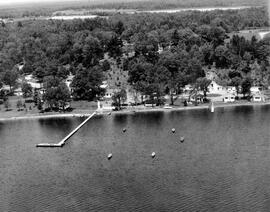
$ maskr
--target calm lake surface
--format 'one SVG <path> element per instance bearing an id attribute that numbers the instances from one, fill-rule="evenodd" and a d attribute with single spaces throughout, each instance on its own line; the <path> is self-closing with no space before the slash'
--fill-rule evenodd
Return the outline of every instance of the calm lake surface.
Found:
<path id="1" fill-rule="evenodd" d="M 270 124 L 270 106 L 246 106 L 244 107 L 219 108 L 213 113 L 203 110 L 141 113 L 126 115 L 96 116 L 91 120 L 70 139 L 64 148 L 36 148 L 35 144 L 43 142 L 58 142 L 84 119 L 81 118 L 27 120 L 0 122 L 0 211 L 47 211 L 51 212 L 72 211 L 211 211 L 270 211 Z M 106 160 L 109 153 L 113 154 L 112 160 Z M 179 142 L 181 136 L 185 136 L 185 143 Z M 157 156 L 152 160 L 151 155 L 154 150 Z M 176 128 L 176 134 L 171 133 L 171 128 Z M 123 128 L 127 128 L 126 133 L 121 132 Z"/>

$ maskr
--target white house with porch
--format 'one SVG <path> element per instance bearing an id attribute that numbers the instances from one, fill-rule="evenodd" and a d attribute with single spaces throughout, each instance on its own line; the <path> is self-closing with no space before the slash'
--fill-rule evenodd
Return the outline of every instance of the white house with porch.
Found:
<path id="1" fill-rule="evenodd" d="M 223 86 L 219 85 L 214 81 L 211 81 L 211 82 L 208 87 L 208 92 L 211 94 L 215 94 L 222 93 L 226 90 Z"/>

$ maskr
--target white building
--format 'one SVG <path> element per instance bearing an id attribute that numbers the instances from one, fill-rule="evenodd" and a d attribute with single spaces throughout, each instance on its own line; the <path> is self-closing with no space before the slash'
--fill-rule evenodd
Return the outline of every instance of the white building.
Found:
<path id="1" fill-rule="evenodd" d="M 106 87 L 104 88 L 107 88 L 104 96 L 105 99 L 111 99 L 114 93 L 115 92 L 119 91 L 115 89 L 111 89 Z"/>
<path id="2" fill-rule="evenodd" d="M 42 84 L 43 83 L 40 83 L 34 78 L 32 74 L 28 75 L 25 76 L 23 81 L 24 81 L 32 86 L 33 89 L 41 89 L 43 87 Z"/>
<path id="3" fill-rule="evenodd" d="M 225 88 L 223 86 L 219 85 L 214 81 L 212 81 L 208 87 L 208 90 L 210 94 L 215 94 L 224 92 Z"/>
<path id="4" fill-rule="evenodd" d="M 232 86 L 227 86 L 226 90 L 227 90 L 228 93 L 233 93 L 231 94 L 236 93 L 236 87 Z"/>
<path id="5" fill-rule="evenodd" d="M 187 85 L 185 85 L 184 90 L 184 92 L 189 92 L 193 90 L 193 86 L 189 84 Z"/>
<path id="6" fill-rule="evenodd" d="M 260 102 L 264 101 L 263 97 L 260 95 L 253 95 L 252 97 L 252 101 L 255 102 Z"/>
<path id="7" fill-rule="evenodd" d="M 226 103 L 231 102 L 235 102 L 235 96 L 233 95 L 227 95 L 229 96 L 225 96 L 223 99 L 224 102 Z"/>
<path id="8" fill-rule="evenodd" d="M 70 73 L 65 81 L 65 83 L 71 92 L 71 87 L 70 86 L 74 78 L 74 77 L 75 76 Z"/>
<path id="9" fill-rule="evenodd" d="M 250 88 L 251 95 L 252 94 L 261 94 L 261 88 L 257 86 L 254 86 Z"/>

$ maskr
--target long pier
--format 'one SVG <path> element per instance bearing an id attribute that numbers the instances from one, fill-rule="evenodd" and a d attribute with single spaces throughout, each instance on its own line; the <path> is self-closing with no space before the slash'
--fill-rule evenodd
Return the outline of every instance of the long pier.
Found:
<path id="1" fill-rule="evenodd" d="M 96 111 L 92 114 L 86 119 L 76 128 L 63 139 L 58 143 L 41 143 L 36 145 L 36 147 L 63 147 L 69 138 L 73 136 L 78 130 L 92 118 L 97 112 Z"/>

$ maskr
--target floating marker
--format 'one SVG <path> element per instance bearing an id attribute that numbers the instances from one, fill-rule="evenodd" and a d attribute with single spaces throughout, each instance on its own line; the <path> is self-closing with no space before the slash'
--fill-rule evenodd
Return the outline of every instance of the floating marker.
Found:
<path id="1" fill-rule="evenodd" d="M 184 137 L 181 137 L 180 140 L 181 143 L 183 143 L 185 139 Z"/>
<path id="2" fill-rule="evenodd" d="M 153 159 L 156 155 L 156 153 L 154 152 L 152 152 L 151 156 Z"/>
<path id="3" fill-rule="evenodd" d="M 126 132 L 126 128 L 123 128 L 123 132 Z"/>
<path id="4" fill-rule="evenodd" d="M 109 112 L 108 115 L 111 115 L 111 112 Z"/>
<path id="5" fill-rule="evenodd" d="M 175 133 L 176 130 L 174 129 L 176 128 L 172 128 L 172 133 Z"/>
<path id="6" fill-rule="evenodd" d="M 107 157 L 109 161 L 112 157 L 112 154 L 110 154 L 112 153 L 108 154 L 108 155 Z"/>

